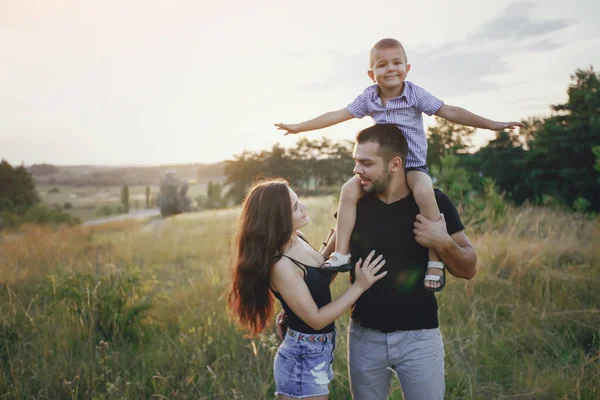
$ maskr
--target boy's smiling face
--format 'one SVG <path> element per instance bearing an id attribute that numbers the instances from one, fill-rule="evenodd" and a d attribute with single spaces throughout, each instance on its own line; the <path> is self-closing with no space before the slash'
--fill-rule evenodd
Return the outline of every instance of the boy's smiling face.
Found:
<path id="1" fill-rule="evenodd" d="M 392 90 L 401 88 L 410 69 L 410 64 L 407 64 L 405 52 L 398 48 L 376 49 L 373 54 L 373 63 L 368 73 L 369 77 L 384 90 Z"/>

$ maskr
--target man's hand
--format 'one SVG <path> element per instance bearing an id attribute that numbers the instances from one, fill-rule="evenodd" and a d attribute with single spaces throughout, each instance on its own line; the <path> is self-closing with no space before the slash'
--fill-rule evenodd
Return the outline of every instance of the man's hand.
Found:
<path id="1" fill-rule="evenodd" d="M 451 243 L 452 239 L 448 233 L 445 220 L 444 215 L 440 213 L 440 219 L 437 221 L 431 221 L 424 216 L 420 214 L 416 218 L 413 233 L 414 231 L 416 241 L 422 246 L 431 249 L 436 250 L 443 247 L 447 244 Z"/>
<path id="2" fill-rule="evenodd" d="M 282 311 L 277 315 L 276 320 L 276 333 L 282 341 L 287 330 L 288 320 L 284 310 L 280 310 Z"/>
<path id="3" fill-rule="evenodd" d="M 490 127 L 489 129 L 495 131 L 501 131 L 505 129 L 513 130 L 517 127 L 525 127 L 524 123 L 518 122 L 499 122 L 495 121 Z"/>
<path id="4" fill-rule="evenodd" d="M 290 134 L 296 134 L 301 132 L 299 124 L 291 124 L 278 123 L 274 124 L 278 129 L 279 130 L 283 130 L 287 132 L 283 136 Z"/>

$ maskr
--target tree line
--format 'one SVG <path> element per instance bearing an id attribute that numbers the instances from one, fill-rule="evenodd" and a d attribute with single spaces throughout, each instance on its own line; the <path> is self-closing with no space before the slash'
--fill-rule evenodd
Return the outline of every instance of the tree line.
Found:
<path id="1" fill-rule="evenodd" d="M 482 192 L 489 183 L 516 203 L 557 204 L 583 211 L 600 211 L 600 110 L 600 76 L 591 68 L 583 70 L 579 69 L 571 77 L 566 104 L 551 105 L 551 115 L 547 117 L 531 117 L 523 121 L 527 127 L 516 131 L 501 131 L 485 146 L 472 152 L 472 140 L 475 129 L 455 124 L 438 118 L 435 125 L 428 129 L 428 164 L 437 185 L 460 197 L 454 201 L 464 201 L 469 192 Z M 270 151 L 244 152 L 225 163 L 227 195 L 233 202 L 240 202 L 254 179 L 261 176 L 283 176 L 297 189 L 316 193 L 335 187 L 335 190 L 352 175 L 352 141 L 336 142 L 324 137 L 314 141 L 302 136 L 295 147 L 285 148 L 276 143 Z"/>
<path id="2" fill-rule="evenodd" d="M 15 167 L 11 166 L 6 160 L 0 160 L 0 230 L 9 227 L 15 227 L 24 222 L 46 224 L 65 224 L 72 225 L 80 222 L 78 219 L 63 211 L 58 209 L 54 209 L 40 204 L 40 199 L 36 190 L 34 181 L 31 174 L 23 165 Z"/>
<path id="3" fill-rule="evenodd" d="M 472 152 L 472 140 L 475 130 L 440 119 L 428 131 L 428 161 L 436 186 L 447 192 L 457 204 L 466 203 L 473 194 L 484 195 L 479 197 L 493 201 L 492 190 L 518 203 L 549 204 L 572 208 L 578 211 L 600 212 L 600 76 L 591 68 L 576 71 L 567 90 L 568 98 L 566 103 L 551 106 L 551 115 L 547 117 L 531 117 L 524 121 L 527 127 L 516 131 L 501 131 L 484 147 Z M 220 208 L 242 200 L 248 188 L 257 177 L 282 176 L 299 192 L 305 194 L 339 193 L 341 184 L 353 175 L 352 140 L 337 142 L 325 137 L 313 140 L 301 136 L 294 147 L 286 148 L 276 143 L 271 149 L 257 152 L 243 152 L 225 163 L 224 169 L 226 177 L 224 184 L 209 183 L 206 196 L 200 196 L 195 200 L 199 208 Z M 2 159 L 0 163 L 0 226 L 15 226 L 23 222 L 77 224 L 77 219 L 62 211 L 41 205 L 31 173 L 23 166 L 14 167 Z M 164 215 L 188 211 L 191 207 L 191 201 L 187 195 L 187 186 L 163 176 L 157 201 Z M 128 204 L 128 190 L 123 187 L 121 202 Z"/>
<path id="4" fill-rule="evenodd" d="M 352 154 L 353 142 L 349 140 L 337 142 L 325 137 L 313 140 L 303 137 L 297 141 L 295 147 L 285 148 L 279 144 L 275 144 L 270 151 L 249 152 L 247 151 L 235 156 L 233 160 L 226 161 L 225 168 L 226 179 L 224 183 L 228 190 L 226 195 L 235 203 L 240 203 L 253 180 L 261 177 L 278 176 L 285 177 L 295 189 L 297 189 L 302 193 L 321 193 L 334 188 L 338 192 L 340 183 L 348 179 L 352 174 L 353 163 Z"/>

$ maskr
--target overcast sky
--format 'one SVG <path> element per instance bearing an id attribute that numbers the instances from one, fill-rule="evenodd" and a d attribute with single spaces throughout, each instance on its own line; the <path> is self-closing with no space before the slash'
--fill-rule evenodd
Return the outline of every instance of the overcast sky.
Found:
<path id="1" fill-rule="evenodd" d="M 130 165 L 221 161 L 245 150 L 267 149 L 277 142 L 290 146 L 297 138 L 280 134 L 273 126 L 273 122 L 297 122 L 346 105 L 370 83 L 367 74 L 369 48 L 380 38 L 393 37 L 404 43 L 412 68 L 408 78 L 451 105 L 458 105 L 495 120 L 514 120 L 550 113 L 549 105 L 564 102 L 571 75 L 577 68 L 600 67 L 600 0 L 499 1 L 458 0 L 380 1 L 367 8 L 365 0 L 242 1 L 170 0 L 0 0 L 0 157 L 14 163 Z M 372 122 L 367 118 L 305 135 L 349 139 Z M 477 139 L 482 143 L 493 133 L 481 131 Z"/>

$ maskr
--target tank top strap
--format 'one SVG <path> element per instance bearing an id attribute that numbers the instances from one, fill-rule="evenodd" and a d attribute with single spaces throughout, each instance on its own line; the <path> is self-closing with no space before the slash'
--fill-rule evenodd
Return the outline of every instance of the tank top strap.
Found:
<path id="1" fill-rule="evenodd" d="M 290 260 L 303 271 L 305 277 L 307 273 L 307 269 L 305 268 L 311 267 L 297 260 L 286 255 L 282 255 L 282 256 L 287 258 Z"/>

